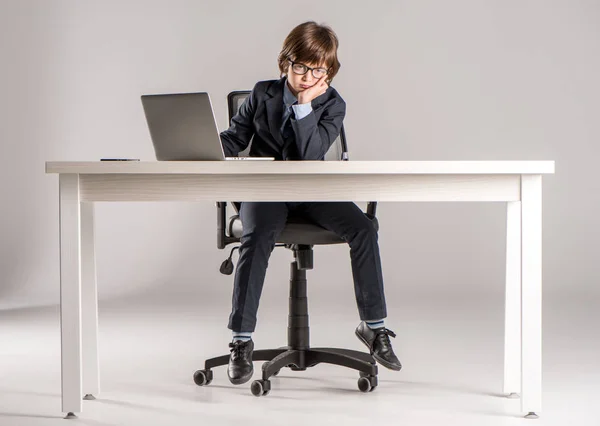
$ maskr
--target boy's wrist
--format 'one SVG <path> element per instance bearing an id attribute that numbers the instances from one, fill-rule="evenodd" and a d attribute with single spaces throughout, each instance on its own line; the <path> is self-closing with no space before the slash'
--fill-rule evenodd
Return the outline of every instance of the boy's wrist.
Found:
<path id="1" fill-rule="evenodd" d="M 297 100 L 298 98 L 298 105 L 304 105 L 311 102 L 312 101 L 305 98 L 301 95 L 299 93 Z"/>

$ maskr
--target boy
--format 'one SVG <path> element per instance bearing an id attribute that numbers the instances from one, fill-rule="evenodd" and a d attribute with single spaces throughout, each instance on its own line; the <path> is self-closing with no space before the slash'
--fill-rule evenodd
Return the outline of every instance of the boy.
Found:
<path id="1" fill-rule="evenodd" d="M 253 375 L 252 353 L 254 346 L 251 336 L 256 324 L 256 316 L 269 258 L 277 238 L 284 227 L 289 213 L 300 214 L 337 234 L 349 243 L 355 291 L 361 322 L 356 330 L 357 336 L 369 349 L 379 363 L 392 370 L 400 370 L 401 365 L 392 348 L 389 336 L 396 336 L 384 326 L 386 310 L 377 232 L 370 219 L 352 202 L 242 202 L 240 210 L 243 232 L 234 282 L 232 309 L 228 326 L 233 331 L 228 376 L 233 385 L 247 382 Z M 226 156 L 236 156 L 247 147 L 254 136 L 249 156 L 273 157 L 277 160 L 323 160 L 326 153 L 340 132 L 346 109 L 345 103 L 336 90 L 329 86 L 341 66 L 337 58 L 338 39 L 330 27 L 307 21 L 293 29 L 285 40 L 278 59 L 281 79 L 258 82 L 233 119 L 229 129 L 221 133 L 221 140 Z"/>

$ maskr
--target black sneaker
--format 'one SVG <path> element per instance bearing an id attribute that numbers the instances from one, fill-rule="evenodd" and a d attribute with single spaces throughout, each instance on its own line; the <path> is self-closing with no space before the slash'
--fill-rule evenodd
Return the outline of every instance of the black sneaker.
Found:
<path id="1" fill-rule="evenodd" d="M 383 327 L 371 330 L 363 320 L 358 326 L 355 332 L 356 336 L 369 348 L 371 354 L 375 359 L 378 362 L 385 367 L 392 370 L 398 371 L 403 367 L 394 353 L 389 336 L 396 337 L 396 335 L 390 330 Z"/>
<path id="2" fill-rule="evenodd" d="M 250 380 L 253 374 L 253 368 L 252 357 L 254 345 L 252 340 L 245 342 L 237 340 L 229 344 L 231 353 L 227 373 L 231 383 L 237 385 L 245 383 Z"/>

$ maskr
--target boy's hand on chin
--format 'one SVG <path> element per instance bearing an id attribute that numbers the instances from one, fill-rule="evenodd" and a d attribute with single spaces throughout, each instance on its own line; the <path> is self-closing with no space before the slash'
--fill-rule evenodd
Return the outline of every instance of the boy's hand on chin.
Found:
<path id="1" fill-rule="evenodd" d="M 313 86 L 298 93 L 298 104 L 303 104 L 310 103 L 314 99 L 323 94 L 324 94 L 329 86 L 326 82 L 327 75 L 325 75 L 316 82 Z"/>

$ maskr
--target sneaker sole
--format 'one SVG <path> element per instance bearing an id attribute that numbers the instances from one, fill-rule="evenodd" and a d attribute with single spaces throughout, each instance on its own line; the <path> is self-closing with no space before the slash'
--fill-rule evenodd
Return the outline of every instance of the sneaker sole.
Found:
<path id="1" fill-rule="evenodd" d="M 229 380 L 232 384 L 237 385 L 243 384 L 247 382 L 252 378 L 253 374 L 253 370 L 246 376 L 244 376 L 240 378 L 236 379 L 231 378 L 229 374 L 229 370 L 227 373 Z"/>
<path id="2" fill-rule="evenodd" d="M 364 345 L 369 349 L 371 356 L 379 363 L 383 366 L 391 370 L 398 371 L 400 371 L 402 367 L 401 365 L 399 366 L 392 364 L 373 353 L 368 343 L 362 336 L 359 332 L 355 330 L 355 334 Z"/>

